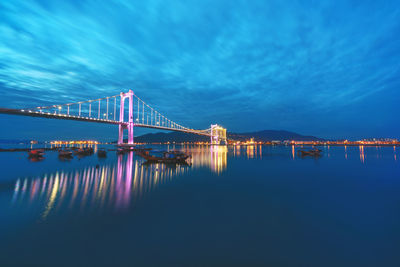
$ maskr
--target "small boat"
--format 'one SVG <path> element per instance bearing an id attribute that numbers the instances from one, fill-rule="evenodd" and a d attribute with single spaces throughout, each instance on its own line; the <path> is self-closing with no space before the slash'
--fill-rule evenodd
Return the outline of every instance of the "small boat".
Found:
<path id="1" fill-rule="evenodd" d="M 68 158 L 72 158 L 73 156 L 73 155 L 72 151 L 68 150 L 59 150 L 59 155 L 58 155 L 59 157 Z"/>
<path id="2" fill-rule="evenodd" d="M 76 150 L 73 152 L 79 156 L 85 156 L 92 155 L 94 152 L 93 148 L 80 148 Z"/>
<path id="3" fill-rule="evenodd" d="M 99 158 L 103 158 L 107 157 L 107 152 L 103 149 L 99 149 L 97 153 L 97 154 Z"/>
<path id="4" fill-rule="evenodd" d="M 29 157 L 30 158 L 39 158 L 44 156 L 44 150 L 40 149 L 35 149 L 37 150 L 32 150 L 28 151 Z"/>
<path id="5" fill-rule="evenodd" d="M 137 151 L 139 150 L 128 146 L 124 147 L 123 146 L 119 146 L 117 150 L 117 154 L 121 155 L 122 154 L 127 153 L 125 152 Z"/>
<path id="6" fill-rule="evenodd" d="M 189 155 L 179 151 L 168 151 L 162 152 L 162 157 L 155 156 L 150 154 L 149 151 L 142 151 L 137 153 L 137 154 L 145 159 L 149 162 L 157 163 L 178 164 L 187 164 L 186 160 L 191 156 Z"/>
<path id="7" fill-rule="evenodd" d="M 308 150 L 299 150 L 298 153 L 299 154 L 302 156 L 320 156 L 320 155 L 322 151 L 322 150 L 315 148 Z"/>
<path id="8" fill-rule="evenodd" d="M 118 148 L 116 153 L 119 155 L 121 155 L 125 153 L 127 151 L 124 149 Z"/>
<path id="9" fill-rule="evenodd" d="M 142 148 L 144 149 L 135 149 L 131 150 L 134 151 L 136 155 L 138 155 L 143 152 L 148 151 L 149 152 L 153 149 L 149 148 L 148 149 Z"/>
<path id="10" fill-rule="evenodd" d="M 136 155 L 138 155 L 143 152 L 147 151 L 151 151 L 153 149 L 151 148 L 136 148 L 131 150 L 134 151 Z"/>

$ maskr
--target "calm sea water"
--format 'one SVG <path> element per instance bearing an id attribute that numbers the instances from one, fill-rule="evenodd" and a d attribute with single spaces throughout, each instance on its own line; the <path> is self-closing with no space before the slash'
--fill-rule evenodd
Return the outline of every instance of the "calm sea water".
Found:
<path id="1" fill-rule="evenodd" d="M 26 152 L 0 153 L 1 170 L 0 189 L 0 266 L 27 264 L 58 266 L 122 266 L 164 265 L 181 266 L 261 265 L 280 266 L 400 266 L 400 147 L 323 147 L 323 156 L 319 158 L 297 157 L 298 147 L 284 146 L 254 146 L 230 147 L 186 146 L 176 148 L 193 153 L 192 166 L 143 165 L 143 160 L 132 153 L 119 156 L 109 150 L 107 159 L 100 159 L 95 155 L 69 161 L 59 161 L 56 152 L 47 152 L 45 160 L 38 162 L 29 162 Z M 158 146 L 153 149 L 171 149 L 174 147 Z"/>

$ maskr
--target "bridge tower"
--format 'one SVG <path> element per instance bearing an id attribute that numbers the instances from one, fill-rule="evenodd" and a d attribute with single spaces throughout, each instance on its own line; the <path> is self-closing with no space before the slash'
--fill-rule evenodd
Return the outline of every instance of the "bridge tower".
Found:
<path id="1" fill-rule="evenodd" d="M 128 130 L 128 144 L 133 146 L 134 142 L 134 129 L 133 108 L 133 91 L 131 90 L 130 89 L 128 93 L 122 93 L 121 91 L 120 98 L 120 113 L 119 120 L 120 122 L 124 122 L 124 105 L 125 99 L 129 99 L 129 115 L 128 122 L 124 124 L 119 124 L 119 133 L 118 144 L 123 144 L 123 134 L 125 129 Z"/>
<path id="2" fill-rule="evenodd" d="M 214 125 L 211 125 L 211 145 L 217 145 L 221 144 L 221 141 L 225 143 L 226 145 L 227 141 L 226 134 L 226 129 L 216 124 L 212 124 Z"/>

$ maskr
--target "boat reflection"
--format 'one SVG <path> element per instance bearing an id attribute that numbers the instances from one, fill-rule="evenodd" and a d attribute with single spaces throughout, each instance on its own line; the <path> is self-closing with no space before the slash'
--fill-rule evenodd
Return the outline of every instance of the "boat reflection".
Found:
<path id="1" fill-rule="evenodd" d="M 188 167 L 177 166 L 172 168 L 162 164 L 143 165 L 142 161 L 134 160 L 133 152 L 130 152 L 125 159 L 122 155 L 118 156 L 118 161 L 116 165 L 92 166 L 79 170 L 68 172 L 61 171 L 32 179 L 27 178 L 23 179 L 18 179 L 14 187 L 14 191 L 12 199 L 13 204 L 18 205 L 23 205 L 35 203 L 41 203 L 41 217 L 44 221 L 51 212 L 55 212 L 60 209 L 70 209 L 82 211 L 93 210 L 102 210 L 106 208 L 117 209 L 123 209 L 128 207 L 147 193 L 151 191 L 175 177 L 182 175 L 188 171 Z"/>
<path id="2" fill-rule="evenodd" d="M 147 194 L 177 178 L 182 177 L 193 169 L 208 169 L 219 175 L 227 169 L 228 153 L 230 157 L 245 158 L 255 160 L 267 160 L 283 156 L 297 159 L 295 146 L 271 148 L 259 145 L 237 146 L 228 147 L 224 146 L 201 146 L 187 145 L 177 148 L 188 152 L 192 155 L 190 166 L 176 165 L 169 166 L 160 163 L 156 164 L 144 164 L 143 159 L 138 157 L 132 152 L 116 156 L 115 160 L 102 161 L 101 165 L 91 165 L 74 170 L 53 172 L 32 178 L 20 178 L 15 182 L 12 201 L 15 206 L 21 207 L 38 208 L 37 214 L 41 214 L 41 219 L 45 220 L 51 214 L 60 210 L 69 209 L 75 211 L 84 212 L 88 211 L 123 210 L 133 205 Z M 372 153 L 377 153 L 376 159 L 383 159 L 384 148 L 375 149 L 362 146 L 356 147 L 350 147 L 344 146 L 344 156 L 346 160 L 359 160 L 363 164 L 367 164 L 366 157 L 369 152 L 369 159 L 375 158 Z M 334 160 L 338 157 L 343 158 L 343 148 L 332 147 L 332 157 L 328 160 Z M 397 160 L 396 146 L 389 150 L 391 159 Z M 167 149 L 176 149 L 174 145 Z M 51 151 L 47 154 L 51 158 Z"/>
<path id="3" fill-rule="evenodd" d="M 91 211 L 118 210 L 123 210 L 133 205 L 148 193 L 168 182 L 181 176 L 186 173 L 192 168 L 207 167 L 218 174 L 225 170 L 227 166 L 227 146 L 215 146 L 192 149 L 192 166 L 175 165 L 171 166 L 159 163 L 153 164 L 145 164 L 141 158 L 135 157 L 134 153 L 130 152 L 123 155 L 118 155 L 115 164 L 90 166 L 82 169 L 71 171 L 61 171 L 44 175 L 34 178 L 23 178 L 16 181 L 12 198 L 12 202 L 17 209 L 19 205 L 37 207 L 41 220 L 46 220 L 50 214 L 55 213 L 60 210 L 67 210 L 83 212 Z"/>

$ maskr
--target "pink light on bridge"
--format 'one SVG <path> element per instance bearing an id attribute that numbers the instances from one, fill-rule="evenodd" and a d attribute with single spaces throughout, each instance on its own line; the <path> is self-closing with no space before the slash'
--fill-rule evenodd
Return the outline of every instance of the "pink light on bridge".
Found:
<path id="1" fill-rule="evenodd" d="M 131 90 L 130 89 L 128 93 L 121 93 L 120 98 L 121 96 L 120 109 L 120 114 L 119 121 L 121 122 L 119 125 L 119 133 L 118 144 L 123 144 L 123 132 L 126 128 L 128 131 L 128 144 L 133 145 L 134 143 L 134 133 L 133 106 L 133 91 Z M 121 124 L 124 122 L 124 103 L 127 98 L 129 99 L 129 114 L 128 123 Z"/>

